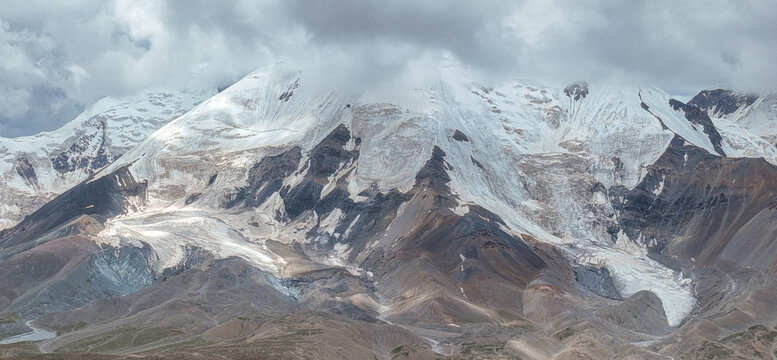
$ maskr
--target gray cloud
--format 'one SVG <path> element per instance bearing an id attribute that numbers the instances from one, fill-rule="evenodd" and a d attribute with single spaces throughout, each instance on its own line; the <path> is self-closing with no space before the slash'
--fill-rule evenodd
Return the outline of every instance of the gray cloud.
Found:
<path id="1" fill-rule="evenodd" d="M 571 0 L 481 1 L 406 0 L 394 1 L 335 1 L 271 0 L 216 2 L 204 0 L 178 1 L 83 0 L 62 2 L 29 0 L 12 2 L 0 8 L 0 136 L 15 136 L 58 127 L 87 105 L 103 96 L 127 94 L 152 85 L 179 87 L 218 86 L 233 82 L 248 72 L 282 58 L 305 69 L 307 82 L 334 87 L 354 87 L 394 82 L 409 86 L 424 80 L 444 58 L 453 59 L 489 78 L 523 77 L 554 85 L 583 79 L 649 83 L 677 93 L 691 93 L 707 87 L 731 87 L 744 91 L 771 90 L 777 83 L 777 45 L 772 36 L 777 33 L 776 2 L 715 0 L 622 2 L 613 0 L 575 1 Z"/>

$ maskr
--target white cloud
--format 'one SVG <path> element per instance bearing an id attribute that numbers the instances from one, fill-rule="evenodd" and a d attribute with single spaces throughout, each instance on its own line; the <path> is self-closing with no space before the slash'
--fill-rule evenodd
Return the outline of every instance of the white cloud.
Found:
<path id="1" fill-rule="evenodd" d="M 29 104 L 30 92 L 23 89 L 16 88 L 6 85 L 0 85 L 0 93 L 3 93 L 0 97 L 0 113 L 12 118 L 21 116 L 28 112 L 29 108 Z"/>
<path id="2" fill-rule="evenodd" d="M 529 77 L 547 83 L 614 78 L 621 81 L 649 83 L 677 92 L 689 92 L 712 86 L 735 87 L 741 90 L 773 89 L 777 83 L 777 42 L 773 41 L 777 23 L 771 18 L 777 11 L 777 2 L 724 0 L 627 2 L 607 0 L 459 1 L 428 0 L 364 1 L 243 0 L 228 2 L 207 1 L 87 0 L 56 2 L 29 0 L 0 7 L 0 96 L 4 97 L 0 117 L 0 135 L 16 135 L 54 128 L 71 118 L 79 108 L 107 95 L 119 95 L 152 85 L 181 87 L 224 85 L 259 67 L 281 58 L 306 68 L 307 82 L 347 88 L 391 82 L 409 86 L 424 79 L 442 58 L 451 57 L 491 77 Z"/>

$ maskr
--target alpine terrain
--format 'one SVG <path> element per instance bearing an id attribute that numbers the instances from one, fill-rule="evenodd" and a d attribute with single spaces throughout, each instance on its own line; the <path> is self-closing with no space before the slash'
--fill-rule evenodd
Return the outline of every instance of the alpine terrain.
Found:
<path id="1" fill-rule="evenodd" d="M 167 122 L 183 114 L 200 102 L 215 94 L 215 90 L 195 90 L 148 89 L 136 95 L 123 98 L 105 98 L 90 107 L 76 118 L 57 130 L 32 136 L 13 138 L 0 138 L 0 220 L 0 228 L 10 227 L 61 193 L 82 181 L 116 159 Z"/>
<path id="2" fill-rule="evenodd" d="M 401 90 L 377 87 L 362 92 L 308 85 L 305 72 L 283 62 L 259 69 L 223 91 L 150 91 L 128 100 L 103 99 L 58 131 L 0 142 L 0 310 L 0 356 L 26 358 L 335 359 L 769 359 L 777 354 L 777 93 L 750 95 L 720 89 L 704 91 L 684 102 L 654 87 L 580 82 L 559 89 L 520 79 L 485 85 L 453 62 L 442 65 L 426 86 Z"/>

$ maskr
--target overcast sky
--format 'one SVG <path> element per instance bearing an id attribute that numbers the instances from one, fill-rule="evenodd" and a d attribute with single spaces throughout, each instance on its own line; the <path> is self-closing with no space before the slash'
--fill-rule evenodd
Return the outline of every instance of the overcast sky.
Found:
<path id="1" fill-rule="evenodd" d="M 489 78 L 522 77 L 554 86 L 580 80 L 611 80 L 656 85 L 674 94 L 689 94 L 703 88 L 726 87 L 750 92 L 777 89 L 777 19 L 777 0 L 745 1 L 706 0 L 700 1 L 543 0 L 515 1 L 388 0 L 320 1 L 294 0 L 221 1 L 63 0 L 9 0 L 0 5 L 0 136 L 19 136 L 57 128 L 100 97 L 127 94 L 152 85 L 176 87 L 224 86 L 253 70 L 279 60 L 294 61 L 310 73 L 324 74 L 334 82 L 357 79 L 362 84 L 421 77 L 444 58 L 451 58 Z"/>

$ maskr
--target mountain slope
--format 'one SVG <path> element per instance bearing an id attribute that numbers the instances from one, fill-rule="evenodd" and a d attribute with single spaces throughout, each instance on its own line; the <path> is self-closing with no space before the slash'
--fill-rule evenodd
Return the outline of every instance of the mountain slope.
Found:
<path id="1" fill-rule="evenodd" d="M 774 147 L 734 121 L 724 128 L 699 105 L 680 103 L 654 87 L 628 88 L 579 83 L 560 90 L 511 81 L 492 87 L 479 84 L 457 65 L 442 66 L 437 80 L 424 88 L 388 93 L 379 88 L 358 95 L 306 88 L 304 74 L 281 63 L 255 72 L 161 128 L 89 179 L 52 201 L 0 237 L 0 268 L 47 257 L 49 247 L 79 248 L 68 258 L 37 272 L 16 272 L 3 287 L 2 312 L 19 314 L 9 329 L 18 331 L 25 319 L 60 330 L 59 336 L 39 343 L 41 351 L 188 355 L 230 352 L 230 357 L 303 356 L 316 344 L 318 353 L 345 358 L 450 357 L 604 358 L 630 354 L 643 359 L 709 349 L 709 344 L 733 347 L 724 337 L 761 323 L 768 333 L 775 319 L 748 315 L 758 312 L 774 313 L 765 300 L 775 292 L 769 241 L 771 199 L 774 195 Z M 347 341 L 353 353 L 339 353 L 332 341 Z M 240 353 L 226 348 L 231 340 L 256 353 Z M 59 292 L 69 300 L 53 304 L 47 299 Z M 159 334 L 152 339 L 138 338 L 141 330 Z"/>

